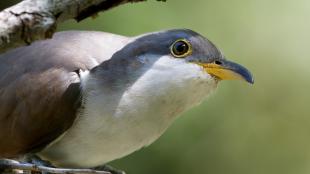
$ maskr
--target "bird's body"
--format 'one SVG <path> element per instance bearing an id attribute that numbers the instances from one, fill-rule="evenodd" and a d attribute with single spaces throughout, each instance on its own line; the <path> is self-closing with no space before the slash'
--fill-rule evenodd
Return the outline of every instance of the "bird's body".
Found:
<path id="1" fill-rule="evenodd" d="M 64 135 L 61 139 L 42 153 L 42 157 L 59 165 L 84 167 L 89 166 L 95 166 L 121 157 L 150 144 L 160 136 L 180 113 L 194 105 L 200 103 L 216 86 L 216 81 L 207 81 L 202 78 L 211 78 L 205 76 L 197 67 L 193 66 L 193 69 L 184 69 L 181 73 L 176 75 L 186 77 L 188 71 L 197 71 L 197 76 L 188 77 L 186 82 L 182 87 L 172 83 L 167 85 L 167 80 L 171 78 L 168 74 L 162 73 L 161 68 L 167 68 L 165 62 L 158 61 L 154 65 L 153 71 L 145 72 L 141 72 L 141 76 L 132 85 L 120 84 L 119 89 L 103 89 L 99 87 L 105 84 L 88 83 L 89 78 L 95 78 L 88 73 L 82 74 L 82 87 L 84 92 L 85 102 L 83 102 L 84 107 L 80 111 L 76 122 Z M 161 75 L 161 81 L 153 81 L 159 75 Z M 179 83 L 176 80 L 171 82 Z M 151 90 L 156 87 L 158 90 Z M 89 159 L 85 161 L 85 156 Z"/>
<path id="2" fill-rule="evenodd" d="M 0 56 L 0 111 L 0 138 L 6 141 L 0 141 L 0 157 L 15 157 L 29 153 L 36 153 L 42 158 L 50 161 L 58 166 L 73 167 L 93 167 L 124 156 L 152 143 L 165 131 L 176 117 L 193 106 L 200 103 L 216 88 L 218 81 L 212 74 L 206 73 L 205 67 L 199 64 L 210 64 L 216 61 L 222 61 L 226 67 L 232 66 L 232 63 L 226 62 L 221 53 L 212 43 L 196 33 L 189 30 L 172 30 L 131 38 L 100 32 L 78 32 L 78 31 L 58 33 L 50 40 L 37 42 L 30 46 L 17 49 L 4 54 Z M 249 77 L 249 73 L 244 69 L 232 69 L 248 81 L 252 81 Z M 180 44 L 184 47 L 187 42 L 192 45 L 187 45 L 191 52 L 184 52 L 184 59 L 180 53 L 183 48 L 178 46 L 174 51 L 174 46 Z M 182 38 L 187 41 L 177 41 Z"/>

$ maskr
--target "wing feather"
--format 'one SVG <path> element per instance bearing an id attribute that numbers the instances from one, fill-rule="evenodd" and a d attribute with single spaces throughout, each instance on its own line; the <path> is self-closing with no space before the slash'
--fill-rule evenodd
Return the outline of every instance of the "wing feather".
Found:
<path id="1" fill-rule="evenodd" d="M 76 113 L 80 105 L 80 80 L 76 70 L 89 70 L 101 62 L 108 59 L 114 51 L 110 49 L 105 55 L 104 53 L 108 48 L 108 44 L 102 44 L 105 37 L 106 38 L 120 37 L 99 32 L 82 32 L 74 31 L 72 32 L 63 32 L 55 35 L 53 39 L 45 41 L 39 41 L 30 46 L 19 48 L 4 54 L 0 55 L 0 153 L 0 157 L 13 157 L 41 149 L 54 140 L 68 129 L 73 123 L 76 117 Z M 123 38 L 119 44 L 120 45 L 124 43 L 125 38 Z M 100 38 L 103 39 L 99 43 Z"/>

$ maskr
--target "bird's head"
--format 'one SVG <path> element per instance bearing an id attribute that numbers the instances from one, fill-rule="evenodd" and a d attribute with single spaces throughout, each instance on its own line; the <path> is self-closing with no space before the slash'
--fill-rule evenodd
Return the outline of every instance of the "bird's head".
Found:
<path id="1" fill-rule="evenodd" d="M 131 83 L 126 86 L 135 86 L 140 89 L 137 93 L 141 93 L 142 89 L 149 91 L 151 96 L 161 96 L 160 91 L 164 95 L 168 96 L 173 93 L 178 96 L 185 96 L 175 100 L 183 100 L 183 98 L 192 98 L 196 101 L 187 101 L 195 103 L 202 100 L 201 96 L 207 96 L 217 85 L 220 80 L 241 80 L 252 84 L 254 81 L 250 72 L 244 67 L 231 61 L 227 60 L 220 50 L 206 38 L 193 31 L 186 29 L 176 29 L 147 34 L 131 38 L 129 42 L 121 49 L 113 55 L 106 67 L 111 74 L 111 68 L 114 75 L 118 73 L 118 82 L 122 84 L 126 81 Z"/>
<path id="2" fill-rule="evenodd" d="M 211 77 L 218 81 L 221 80 L 241 80 L 253 84 L 254 82 L 253 78 L 250 72 L 244 67 L 238 64 L 231 61 L 227 60 L 220 50 L 211 42 L 207 39 L 199 34 L 193 31 L 186 29 L 180 29 L 178 30 L 171 30 L 139 36 L 135 41 L 141 43 L 136 45 L 140 57 L 146 58 L 151 56 L 159 58 L 154 60 L 167 59 L 167 63 L 170 62 L 170 68 L 172 69 L 178 65 L 184 66 L 183 72 L 184 71 L 188 72 L 186 73 L 191 73 L 191 67 L 196 66 L 208 76 L 213 76 Z M 175 64 L 171 63 L 175 61 Z M 173 74 L 170 75 L 173 77 Z"/>
<path id="3" fill-rule="evenodd" d="M 245 67 L 231 61 L 227 60 L 220 50 L 210 41 L 196 32 L 186 29 L 177 29 L 171 30 L 147 34 L 132 38 L 129 43 L 120 50 L 111 58 L 112 64 L 116 63 L 119 66 L 125 66 L 120 69 L 126 69 L 130 68 L 130 70 L 137 69 L 141 67 L 140 65 L 146 65 L 147 69 L 145 70 L 150 70 L 157 67 L 158 64 L 162 65 L 162 71 L 166 71 L 170 75 L 172 80 L 176 72 L 172 70 L 181 71 L 190 75 L 192 73 L 196 73 L 192 68 L 197 69 L 197 68 L 207 76 L 211 77 L 217 81 L 224 80 L 242 80 L 252 84 L 255 83 L 251 74 Z"/>

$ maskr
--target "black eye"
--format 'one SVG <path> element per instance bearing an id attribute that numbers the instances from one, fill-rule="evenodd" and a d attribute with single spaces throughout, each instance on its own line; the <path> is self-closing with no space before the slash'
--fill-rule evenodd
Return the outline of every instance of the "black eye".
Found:
<path id="1" fill-rule="evenodd" d="M 191 54 L 192 50 L 190 43 L 188 41 L 181 39 L 179 40 L 178 40 L 172 44 L 171 49 L 171 54 L 175 57 L 179 58 L 183 58 Z"/>

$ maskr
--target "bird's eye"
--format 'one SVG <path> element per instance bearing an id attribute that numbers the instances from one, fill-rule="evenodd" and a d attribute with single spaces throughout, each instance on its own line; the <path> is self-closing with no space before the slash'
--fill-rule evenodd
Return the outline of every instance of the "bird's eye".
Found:
<path id="1" fill-rule="evenodd" d="M 172 44 L 171 49 L 171 51 L 170 49 L 172 55 L 175 57 L 179 58 L 183 58 L 191 54 L 192 52 L 192 47 L 190 43 L 186 40 L 185 39 L 181 39 L 176 41 Z"/>

